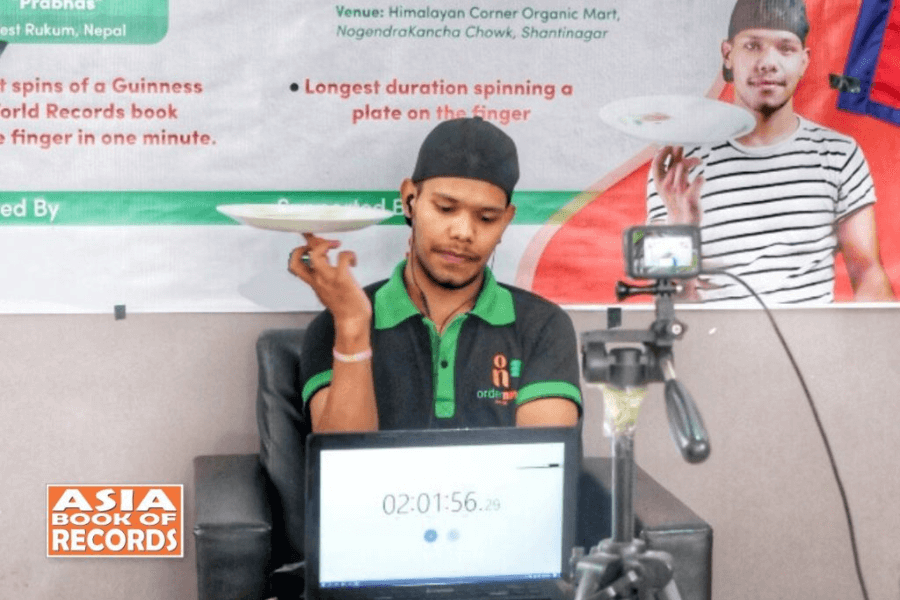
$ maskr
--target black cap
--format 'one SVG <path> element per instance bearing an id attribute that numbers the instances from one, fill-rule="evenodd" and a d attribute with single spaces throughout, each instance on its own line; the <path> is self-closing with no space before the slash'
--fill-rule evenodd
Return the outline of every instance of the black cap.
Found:
<path id="1" fill-rule="evenodd" d="M 729 26 L 728 39 L 732 39 L 740 32 L 747 29 L 769 29 L 789 31 L 795 34 L 804 44 L 809 30 L 809 23 L 807 18 L 804 0 L 738 0 L 733 10 Z"/>
<path id="2" fill-rule="evenodd" d="M 419 151 L 417 162 L 411 180 L 417 183 L 433 177 L 458 177 L 481 180 L 495 185 L 506 192 L 508 202 L 519 177 L 519 171 L 516 147 L 512 139 L 499 128 L 479 117 L 448 120 L 438 124 L 426 137 Z"/>
<path id="3" fill-rule="evenodd" d="M 733 40 L 736 35 L 746 29 L 771 29 L 793 32 L 804 44 L 809 31 L 809 23 L 807 18 L 804 0 L 737 0 L 730 19 L 728 35 L 728 40 Z M 723 64 L 722 69 L 723 77 L 726 82 L 733 82 L 733 72 Z"/>

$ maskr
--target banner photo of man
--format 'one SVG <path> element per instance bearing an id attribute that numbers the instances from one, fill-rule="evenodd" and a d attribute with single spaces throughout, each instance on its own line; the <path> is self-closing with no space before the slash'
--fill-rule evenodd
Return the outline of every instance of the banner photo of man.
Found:
<path id="1" fill-rule="evenodd" d="M 561 215 L 559 228 L 543 239 L 539 260 L 519 275 L 542 294 L 565 288 L 563 302 L 604 302 L 616 276 L 601 281 L 596 275 L 614 270 L 614 257 L 604 268 L 562 269 L 569 255 L 615 255 L 613 231 L 606 240 L 597 236 L 607 213 L 625 213 L 625 220 L 645 218 L 651 223 L 700 225 L 703 239 L 703 269 L 706 273 L 684 284 L 683 298 L 718 306 L 752 306 L 754 292 L 771 305 L 818 305 L 847 300 L 870 302 L 894 301 L 899 272 L 890 214 L 897 201 L 896 191 L 891 189 L 888 157 L 897 153 L 895 126 L 852 116 L 827 103 L 838 96 L 827 84 L 847 82 L 839 73 L 853 27 L 822 6 L 797 0 L 738 0 L 731 15 L 725 39 L 721 42 L 722 72 L 707 95 L 746 109 L 756 118 L 753 128 L 736 137 L 703 146 L 648 148 L 600 184 L 601 193 L 576 201 Z M 631 198 L 646 191 L 646 214 L 635 209 Z M 855 92 L 843 91 L 842 104 Z M 566 273 L 563 286 L 557 273 Z"/>

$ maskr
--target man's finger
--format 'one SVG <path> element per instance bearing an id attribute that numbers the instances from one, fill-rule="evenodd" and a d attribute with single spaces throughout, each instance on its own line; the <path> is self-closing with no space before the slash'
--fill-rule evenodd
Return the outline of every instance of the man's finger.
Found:
<path id="1" fill-rule="evenodd" d="M 683 161 L 685 168 L 688 172 L 693 169 L 702 164 L 702 160 L 698 157 L 690 157 Z"/>
<path id="2" fill-rule="evenodd" d="M 702 210 L 700 204 L 700 190 L 705 180 L 702 176 L 697 176 L 691 183 L 686 192 L 686 201 L 691 223 L 698 225 L 701 220 Z"/>
<path id="3" fill-rule="evenodd" d="M 305 239 L 308 247 L 312 250 L 326 249 L 325 250 L 336 248 L 340 246 L 341 242 L 338 240 L 322 238 L 312 233 L 302 233 Z"/>
<path id="4" fill-rule="evenodd" d="M 697 176 L 690 184 L 687 189 L 687 194 L 692 204 L 699 205 L 699 201 L 700 195 L 699 191 L 705 181 L 705 179 L 701 176 Z"/>
<path id="5" fill-rule="evenodd" d="M 686 175 L 683 162 L 679 161 L 671 171 L 672 177 L 672 181 L 676 191 L 680 191 L 687 186 Z"/>
<path id="6" fill-rule="evenodd" d="M 311 243 L 308 251 L 309 259 L 308 264 L 311 270 L 326 270 L 332 266 L 327 253 L 331 250 L 339 246 L 340 242 L 336 240 L 327 240 L 313 236 L 316 239 L 311 239 Z"/>
<path id="7" fill-rule="evenodd" d="M 671 155 L 673 148 L 670 146 L 665 146 L 654 155 L 652 162 L 652 168 L 655 180 L 661 182 L 665 178 L 666 172 L 666 165 L 668 160 Z"/>
<path id="8" fill-rule="evenodd" d="M 355 252 L 347 250 L 339 253 L 338 258 L 338 263 L 337 267 L 339 272 L 349 271 L 350 268 L 356 266 L 357 260 Z"/>
<path id="9" fill-rule="evenodd" d="M 322 238 L 313 233 L 305 232 L 302 234 L 306 241 L 308 246 L 312 247 L 324 243 L 334 240 L 327 240 L 326 238 Z"/>
<path id="10" fill-rule="evenodd" d="M 311 272 L 302 261 L 302 255 L 308 249 L 304 246 L 293 249 L 289 257 L 288 270 L 299 278 L 307 283 L 311 283 Z"/>

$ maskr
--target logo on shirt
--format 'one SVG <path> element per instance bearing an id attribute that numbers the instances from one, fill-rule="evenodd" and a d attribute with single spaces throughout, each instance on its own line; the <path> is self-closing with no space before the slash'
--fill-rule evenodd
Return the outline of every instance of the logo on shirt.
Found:
<path id="1" fill-rule="evenodd" d="M 508 368 L 509 362 L 505 355 L 498 353 L 494 355 L 492 361 L 493 365 L 492 374 L 492 380 L 495 387 L 507 389 L 510 387 L 510 373 Z"/>
<path id="2" fill-rule="evenodd" d="M 492 399 L 498 404 L 504 406 L 515 399 L 517 395 L 517 390 L 511 388 L 511 379 L 521 375 L 521 360 L 515 359 L 510 361 L 503 353 L 497 353 L 492 357 L 491 372 L 491 379 L 494 389 L 480 390 L 477 393 L 477 397 L 481 399 Z"/>

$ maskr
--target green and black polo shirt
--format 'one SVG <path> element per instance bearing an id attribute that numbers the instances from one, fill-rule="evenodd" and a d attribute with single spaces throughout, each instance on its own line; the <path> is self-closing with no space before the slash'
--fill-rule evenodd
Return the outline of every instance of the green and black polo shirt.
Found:
<path id="1" fill-rule="evenodd" d="M 441 336 L 432 322 L 421 314 L 410 299 L 403 281 L 404 260 L 396 267 L 390 279 L 365 287 L 373 305 L 372 360 L 379 424 L 382 429 L 466 428 L 514 425 L 517 406 L 541 398 L 562 397 L 581 405 L 576 334 L 570 318 L 560 307 L 525 290 L 498 283 L 489 269 L 485 270 L 484 284 L 472 311 L 455 316 Z M 307 377 L 303 390 L 304 406 L 317 391 L 331 383 L 334 322 L 328 310 L 315 317 L 305 333 L 301 370 Z"/>

